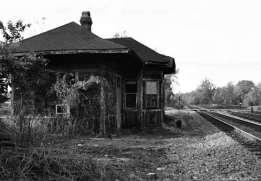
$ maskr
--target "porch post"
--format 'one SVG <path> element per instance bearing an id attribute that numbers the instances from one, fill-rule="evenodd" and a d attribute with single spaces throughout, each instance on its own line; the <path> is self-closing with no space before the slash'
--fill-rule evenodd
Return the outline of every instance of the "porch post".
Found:
<path id="1" fill-rule="evenodd" d="M 102 135 L 106 134 L 106 128 L 105 123 L 106 115 L 106 111 L 105 96 L 104 86 L 104 82 L 103 77 L 100 83 L 100 87 L 101 85 L 100 90 L 101 88 L 100 93 L 100 133 L 104 134 Z"/>
<path id="2" fill-rule="evenodd" d="M 164 75 L 162 71 L 161 75 L 160 88 L 160 100 L 159 98 L 160 102 L 161 115 L 160 118 L 160 126 L 164 120 L 164 115 L 165 111 L 164 113 L 165 103 L 165 93 L 164 86 L 165 82 L 164 79 Z"/>
<path id="3" fill-rule="evenodd" d="M 121 128 L 121 124 L 122 118 L 121 114 L 122 108 L 121 110 L 122 106 L 122 90 L 121 81 L 121 77 L 116 76 L 116 116 L 117 128 L 118 134 Z"/>
<path id="4" fill-rule="evenodd" d="M 143 83 L 143 71 L 141 71 L 140 74 L 138 81 L 139 90 L 139 94 L 138 98 L 140 103 L 139 104 L 138 112 L 139 110 L 139 116 L 141 128 L 142 130 L 145 126 L 143 112 L 143 94 L 144 90 Z"/>

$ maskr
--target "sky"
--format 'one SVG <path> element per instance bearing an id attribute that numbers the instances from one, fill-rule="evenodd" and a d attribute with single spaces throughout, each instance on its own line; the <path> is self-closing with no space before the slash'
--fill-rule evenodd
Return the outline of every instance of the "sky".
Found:
<path id="1" fill-rule="evenodd" d="M 92 31 L 99 36 L 103 38 L 110 38 L 116 33 L 124 34 L 126 36 L 132 37 L 160 53 L 170 56 L 175 58 L 177 67 L 179 71 L 177 75 L 178 84 L 174 88 L 174 92 L 188 92 L 197 88 L 202 80 L 206 78 L 210 79 L 216 86 L 224 86 L 229 82 L 237 83 L 240 80 L 251 80 L 255 83 L 261 82 L 259 75 L 261 70 L 261 0 L 153 0 L 74 0 L 13 0 L 5 1 L 1 0 L 0 7 L 0 20 L 4 23 L 10 20 L 15 21 L 20 19 L 32 25 L 24 34 L 25 38 L 29 37 L 73 21 L 79 23 L 80 16 L 82 11 L 90 11 L 93 22 Z"/>

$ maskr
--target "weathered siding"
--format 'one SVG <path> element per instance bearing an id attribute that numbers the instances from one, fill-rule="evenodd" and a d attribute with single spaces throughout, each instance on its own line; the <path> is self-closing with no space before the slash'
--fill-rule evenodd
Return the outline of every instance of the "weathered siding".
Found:
<path id="1" fill-rule="evenodd" d="M 137 89 L 136 96 L 137 102 L 135 108 L 128 108 L 126 105 L 126 91 L 124 88 L 122 92 L 125 92 L 124 99 L 124 111 L 123 128 L 141 128 L 155 126 L 160 126 L 163 120 L 164 108 L 164 99 L 163 94 L 164 96 L 163 79 L 163 73 L 156 71 L 141 71 L 139 75 L 130 79 L 125 80 L 124 85 L 130 80 L 137 82 Z M 156 91 L 155 95 L 149 95 L 151 96 L 146 95 L 146 83 L 147 81 L 151 82 L 156 85 Z M 152 106 L 154 102 L 155 106 Z"/>

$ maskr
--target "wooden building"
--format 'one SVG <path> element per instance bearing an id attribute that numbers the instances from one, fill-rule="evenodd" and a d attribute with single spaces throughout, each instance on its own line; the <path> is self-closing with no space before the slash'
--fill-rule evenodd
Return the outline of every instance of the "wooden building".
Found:
<path id="1" fill-rule="evenodd" d="M 170 74 L 175 73 L 175 62 L 173 58 L 158 53 L 132 38 L 120 38 L 104 39 L 97 36 L 91 31 L 92 21 L 90 16 L 90 12 L 83 12 L 79 24 L 72 22 L 24 40 L 16 51 L 17 54 L 23 54 L 29 52 L 33 52 L 49 60 L 48 68 L 53 71 L 63 73 L 68 76 L 73 76 L 78 83 L 86 82 L 92 84 L 87 90 L 81 90 L 84 95 L 81 102 L 73 109 L 68 106 L 64 108 L 57 103 L 56 108 L 56 114 L 72 114 L 80 117 L 86 120 L 87 127 L 98 132 L 112 132 L 118 129 L 125 128 L 142 128 L 150 126 L 158 126 L 163 119 L 164 113 L 164 90 L 163 86 L 164 74 Z M 66 75 L 62 78 L 66 79 Z"/>

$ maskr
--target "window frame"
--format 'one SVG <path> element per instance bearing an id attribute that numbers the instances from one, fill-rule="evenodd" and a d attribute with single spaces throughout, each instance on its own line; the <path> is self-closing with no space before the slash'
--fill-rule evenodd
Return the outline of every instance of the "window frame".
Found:
<path id="1" fill-rule="evenodd" d="M 137 99 L 138 89 L 138 85 L 137 81 L 133 80 L 127 80 L 126 82 L 125 80 L 124 89 L 124 105 L 125 109 L 137 109 Z M 127 95 L 135 95 L 135 106 L 133 107 L 128 107 L 127 105 L 127 101 L 126 103 L 127 99 Z M 136 91 L 135 93 L 131 92 L 127 92 L 126 87 L 127 84 L 136 84 Z"/>
<path id="2" fill-rule="evenodd" d="M 55 111 L 56 115 L 69 115 L 70 113 L 70 106 L 67 104 L 56 104 L 55 107 Z M 60 112 L 62 113 L 58 112 L 58 107 L 60 106 L 65 106 L 65 112 Z"/>

